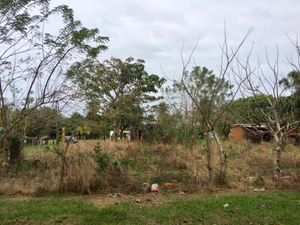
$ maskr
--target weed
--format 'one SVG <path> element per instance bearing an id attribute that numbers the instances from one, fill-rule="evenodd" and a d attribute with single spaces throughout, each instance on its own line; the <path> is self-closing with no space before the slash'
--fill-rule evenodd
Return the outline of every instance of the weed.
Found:
<path id="1" fill-rule="evenodd" d="M 101 173 L 106 172 L 106 171 L 111 163 L 112 159 L 111 156 L 104 152 L 103 151 L 99 143 L 97 143 L 97 144 L 94 148 L 94 158 L 96 162 L 97 166 L 97 172 Z"/>
<path id="2" fill-rule="evenodd" d="M 170 145 L 156 144 L 147 144 L 131 142 L 91 141 L 80 141 L 79 144 L 71 144 L 66 157 L 67 165 L 64 178 L 64 191 L 78 193 L 112 192 L 139 193 L 143 192 L 143 183 L 148 182 L 159 183 L 160 187 L 166 182 L 172 182 L 187 192 L 202 190 L 207 186 L 207 158 L 205 150 L 205 146 L 199 145 L 191 147 L 175 144 Z M 283 179 L 280 185 L 276 186 L 272 180 L 272 167 L 273 163 L 272 148 L 272 143 L 251 144 L 247 143 L 236 143 L 224 141 L 224 149 L 229 158 L 225 177 L 218 176 L 216 168 L 215 180 L 218 187 L 225 187 L 240 191 L 252 190 L 254 186 L 263 186 L 269 189 L 281 188 L 288 189 L 300 186 L 300 153 L 298 147 L 288 145 L 286 151 L 282 153 L 282 169 Z M 55 148 L 48 151 L 38 151 L 32 146 L 26 146 L 23 155 L 23 159 L 11 167 L 11 177 L 15 180 L 14 185 L 4 180 L 0 180 L 1 191 L 5 193 L 16 193 L 20 190 L 24 193 L 43 192 L 43 187 L 51 193 L 58 189 L 59 178 L 61 174 L 61 151 L 54 152 Z M 214 166 L 218 168 L 216 152 Z M 261 175 L 264 181 L 259 178 Z M 258 178 L 257 183 L 254 182 Z"/>
<path id="3" fill-rule="evenodd" d="M 255 179 L 253 183 L 255 187 L 259 187 L 260 188 L 265 186 L 265 181 L 263 177 L 259 175 L 255 178 Z"/>

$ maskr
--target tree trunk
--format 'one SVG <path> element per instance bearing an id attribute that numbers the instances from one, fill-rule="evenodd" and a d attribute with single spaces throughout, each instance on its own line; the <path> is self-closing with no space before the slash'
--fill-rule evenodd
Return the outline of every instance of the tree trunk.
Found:
<path id="1" fill-rule="evenodd" d="M 10 136 L 8 140 L 7 150 L 9 151 L 9 164 L 12 165 L 16 163 L 21 160 L 22 143 L 22 139 L 20 137 L 16 136 Z"/>
<path id="2" fill-rule="evenodd" d="M 60 150 L 62 151 L 61 160 L 61 168 L 60 175 L 59 188 L 59 192 L 61 195 L 64 191 L 64 181 L 66 165 L 66 158 L 63 152 L 65 150 Z"/>
<path id="3" fill-rule="evenodd" d="M 117 142 L 120 136 L 120 122 L 116 119 L 115 118 L 114 125 L 114 130 L 113 137 L 114 141 L 115 141 Z"/>
<path id="4" fill-rule="evenodd" d="M 206 136 L 207 146 L 207 159 L 208 177 L 208 189 L 211 190 L 213 189 L 214 183 L 213 181 L 214 173 L 212 162 L 212 141 L 213 135 L 211 131 L 209 131 Z"/>
<path id="5" fill-rule="evenodd" d="M 280 163 L 281 154 L 282 150 L 282 141 L 278 140 L 276 140 L 276 145 L 273 151 L 274 158 L 273 165 L 273 177 L 274 181 L 277 181 L 279 178 L 281 174 Z"/>
<path id="6" fill-rule="evenodd" d="M 61 162 L 59 186 L 59 190 L 58 190 L 60 194 L 64 192 L 65 191 L 64 184 L 64 179 L 66 174 L 67 166 L 67 152 L 71 141 L 73 137 L 73 134 L 70 139 L 70 140 L 67 141 L 67 144 L 65 144 L 65 129 L 63 126 L 62 131 L 62 140 L 60 145 L 61 157 Z"/>
<path id="7" fill-rule="evenodd" d="M 216 142 L 218 149 L 219 156 L 220 160 L 220 174 L 221 176 L 225 176 L 226 168 L 226 157 L 223 147 L 222 143 L 218 135 L 215 131 L 212 131 L 213 137 Z"/>

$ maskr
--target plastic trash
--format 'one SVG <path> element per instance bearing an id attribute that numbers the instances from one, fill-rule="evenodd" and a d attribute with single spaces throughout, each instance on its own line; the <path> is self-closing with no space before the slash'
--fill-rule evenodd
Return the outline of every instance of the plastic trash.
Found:
<path id="1" fill-rule="evenodd" d="M 254 192 L 264 192 L 265 190 L 265 188 L 256 188 L 255 187 Z"/>
<path id="2" fill-rule="evenodd" d="M 159 185 L 156 183 L 155 183 L 151 185 L 151 192 L 158 192 Z"/>

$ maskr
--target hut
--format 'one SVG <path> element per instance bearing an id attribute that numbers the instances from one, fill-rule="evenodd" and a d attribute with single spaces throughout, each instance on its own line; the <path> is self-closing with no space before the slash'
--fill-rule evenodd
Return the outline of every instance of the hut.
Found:
<path id="1" fill-rule="evenodd" d="M 229 135 L 229 139 L 233 141 L 238 141 L 247 140 L 252 142 L 269 141 L 270 141 L 272 136 L 266 125 L 264 124 L 255 125 L 251 124 L 236 124 L 231 127 Z"/>

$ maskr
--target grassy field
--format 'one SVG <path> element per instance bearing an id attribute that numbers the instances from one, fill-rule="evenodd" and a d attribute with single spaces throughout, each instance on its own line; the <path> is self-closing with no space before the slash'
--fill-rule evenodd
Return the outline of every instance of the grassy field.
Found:
<path id="1" fill-rule="evenodd" d="M 269 192 L 271 193 L 253 194 L 212 195 L 200 196 L 184 196 L 180 199 L 169 196 L 169 200 L 155 205 L 140 203 L 133 201 L 124 200 L 117 204 L 96 204 L 92 201 L 92 197 L 67 197 L 61 198 L 57 197 L 47 198 L 19 199 L 0 199 L 0 224 L 85 224 L 83 225 L 95 224 L 200 224 L 289 224 L 293 225 L 300 224 L 300 192 Z"/>

